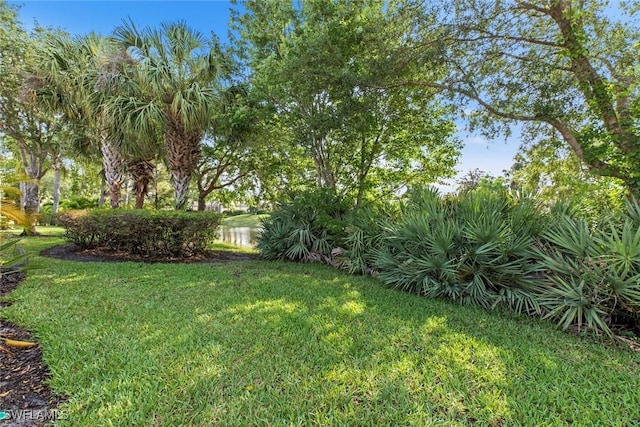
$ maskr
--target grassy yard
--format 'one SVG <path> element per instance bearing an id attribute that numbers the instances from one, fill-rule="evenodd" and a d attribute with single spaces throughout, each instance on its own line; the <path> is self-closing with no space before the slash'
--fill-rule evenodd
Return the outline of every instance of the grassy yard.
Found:
<path id="1" fill-rule="evenodd" d="M 45 360 L 52 372 L 51 386 L 69 399 L 62 409 L 68 416 L 67 425 L 196 425 L 549 425 L 633 425 L 640 417 L 640 355 L 560 332 L 544 322 L 426 299 L 383 288 L 374 278 L 350 277 L 328 267 L 275 262 L 251 262 L 189 265 L 120 263 L 78 263 L 46 259 L 47 268 L 31 271 L 27 280 L 9 298 L 17 303 L 0 311 L 0 315 L 32 330 L 41 342 Z M 62 241 L 58 238 L 27 239 L 26 245 L 34 251 Z"/>
<path id="2" fill-rule="evenodd" d="M 240 215 L 227 217 L 223 219 L 222 225 L 229 227 L 244 227 L 257 228 L 261 226 L 260 220 L 269 216 L 268 214 L 262 214 L 258 215 L 250 214 L 242 214 Z"/>
<path id="3" fill-rule="evenodd" d="M 55 226 L 37 226 L 37 232 L 44 236 L 49 236 L 47 237 L 56 236 L 64 236 L 65 232 L 64 228 Z M 20 234 L 23 230 L 22 228 L 14 228 L 7 230 L 0 230 L 0 234 L 3 234 L 7 236 L 16 236 Z"/>

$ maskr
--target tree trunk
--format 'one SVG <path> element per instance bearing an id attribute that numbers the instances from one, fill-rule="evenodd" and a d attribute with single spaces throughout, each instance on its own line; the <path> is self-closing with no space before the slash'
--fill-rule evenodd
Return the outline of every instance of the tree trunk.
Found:
<path id="1" fill-rule="evenodd" d="M 21 180 L 19 184 L 20 194 L 20 208 L 23 213 L 24 211 L 25 203 L 26 203 L 25 199 L 26 189 L 26 182 L 22 181 Z"/>
<path id="2" fill-rule="evenodd" d="M 135 209 L 142 209 L 144 205 L 144 201 L 148 191 L 148 186 L 154 177 L 154 164 L 145 160 L 135 161 L 129 162 L 128 167 L 129 173 L 133 181 L 133 190 L 135 197 Z"/>
<path id="3" fill-rule="evenodd" d="M 24 205 L 24 210 L 27 217 L 27 222 L 24 231 L 25 234 L 29 236 L 37 235 L 36 225 L 39 212 L 39 180 L 32 180 L 34 181 L 25 182 Z"/>
<path id="4" fill-rule="evenodd" d="M 186 209 L 188 198 L 188 194 L 189 186 L 191 178 L 191 174 L 181 173 L 183 171 L 172 171 L 172 177 L 171 181 L 174 188 L 174 201 L 176 210 L 182 210 Z"/>
<path id="5" fill-rule="evenodd" d="M 121 197 L 121 185 L 122 185 L 121 181 L 115 180 L 108 186 L 109 195 L 110 207 L 115 209 L 120 207 Z"/>
<path id="6" fill-rule="evenodd" d="M 109 191 L 110 204 L 111 208 L 117 208 L 120 206 L 121 196 L 121 189 L 124 178 L 124 161 L 120 152 L 108 139 L 108 135 L 104 132 L 101 136 L 101 140 L 100 147 L 103 158 L 103 165 L 106 183 L 108 187 Z"/>
<path id="7" fill-rule="evenodd" d="M 52 213 L 52 220 L 55 220 L 55 216 L 57 213 L 59 207 L 60 193 L 60 189 L 61 173 L 62 163 L 58 157 L 54 161 L 52 166 L 54 170 L 53 194 Z"/>
<path id="8" fill-rule="evenodd" d="M 361 182 L 358 187 L 358 191 L 356 201 L 356 208 L 360 208 L 362 205 L 362 200 L 364 192 L 364 187 Z"/>
<path id="9" fill-rule="evenodd" d="M 124 180 L 123 184 L 124 188 L 124 206 L 127 207 L 129 206 L 130 202 L 130 193 L 128 190 L 130 181 L 128 177 L 125 177 Z"/>
<path id="10" fill-rule="evenodd" d="M 27 224 L 24 230 L 25 235 L 37 235 L 36 227 L 40 201 L 39 198 L 39 186 L 40 180 L 44 174 L 43 169 L 43 165 L 46 155 L 42 155 L 38 156 L 32 153 L 26 148 L 21 145 L 20 150 L 21 158 L 25 174 L 29 180 L 22 182 L 20 186 L 22 191 L 21 200 L 22 207 L 27 217 Z"/>
<path id="11" fill-rule="evenodd" d="M 205 211 L 206 209 L 206 200 L 204 196 L 200 195 L 198 198 L 198 202 L 197 209 L 199 211 Z"/>
<path id="12" fill-rule="evenodd" d="M 193 132 L 187 133 L 182 125 L 176 117 L 167 123 L 165 129 L 168 162 L 171 173 L 171 181 L 174 188 L 174 202 L 176 210 L 180 210 L 185 209 L 187 205 L 189 185 L 194 171 L 198 163 L 200 152 L 200 142 L 202 134 Z"/>

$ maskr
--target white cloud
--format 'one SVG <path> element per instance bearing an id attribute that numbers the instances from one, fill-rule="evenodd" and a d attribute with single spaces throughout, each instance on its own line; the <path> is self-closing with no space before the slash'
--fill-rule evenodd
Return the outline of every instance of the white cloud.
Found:
<path id="1" fill-rule="evenodd" d="M 487 145 L 489 144 L 488 140 L 485 137 L 476 135 L 478 136 L 473 136 L 465 139 L 464 142 L 466 144 Z"/>

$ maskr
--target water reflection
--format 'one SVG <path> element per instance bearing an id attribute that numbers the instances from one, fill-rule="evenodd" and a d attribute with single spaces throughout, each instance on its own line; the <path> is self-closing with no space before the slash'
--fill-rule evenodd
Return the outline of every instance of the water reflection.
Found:
<path id="1" fill-rule="evenodd" d="M 232 227 L 220 226 L 218 232 L 219 236 L 218 240 L 238 246 L 250 247 L 256 245 L 256 240 L 259 234 L 259 229 L 250 227 Z"/>

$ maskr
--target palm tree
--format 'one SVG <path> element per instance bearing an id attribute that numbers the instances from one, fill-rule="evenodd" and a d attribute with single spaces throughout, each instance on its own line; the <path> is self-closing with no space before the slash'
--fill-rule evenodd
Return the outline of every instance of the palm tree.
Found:
<path id="1" fill-rule="evenodd" d="M 73 39 L 65 34 L 57 34 L 40 53 L 39 67 L 31 76 L 32 87 L 36 90 L 38 100 L 54 111 L 64 116 L 76 134 L 75 140 L 83 142 L 75 145 L 85 155 L 98 149 L 102 158 L 104 174 L 109 191 L 111 208 L 116 208 L 120 206 L 121 189 L 126 171 L 126 160 L 122 154 L 120 134 L 113 131 L 116 127 L 105 112 L 106 99 L 118 93 L 125 87 L 126 75 L 133 62 L 117 44 L 102 36 L 91 34 L 79 39 Z"/>
<path id="2" fill-rule="evenodd" d="M 135 197 L 135 209 L 142 209 L 144 205 L 144 200 L 148 192 L 148 184 L 154 179 L 155 173 L 155 166 L 151 161 L 143 159 L 139 159 L 128 162 L 127 167 L 128 167 L 128 171 L 133 181 L 133 190 Z"/>
<path id="3" fill-rule="evenodd" d="M 154 135 L 159 128 L 162 136 L 174 191 L 175 209 L 182 209 L 186 206 L 189 185 L 200 155 L 200 144 L 210 123 L 216 96 L 215 83 L 221 69 L 220 64 L 221 55 L 215 38 L 207 39 L 200 33 L 188 27 L 185 22 L 166 23 L 155 29 L 149 27 L 139 30 L 132 21 L 126 21 L 114 31 L 114 37 L 137 62 L 135 77 L 136 96 L 118 97 L 111 105 L 110 109 L 116 121 L 137 135 Z"/>

